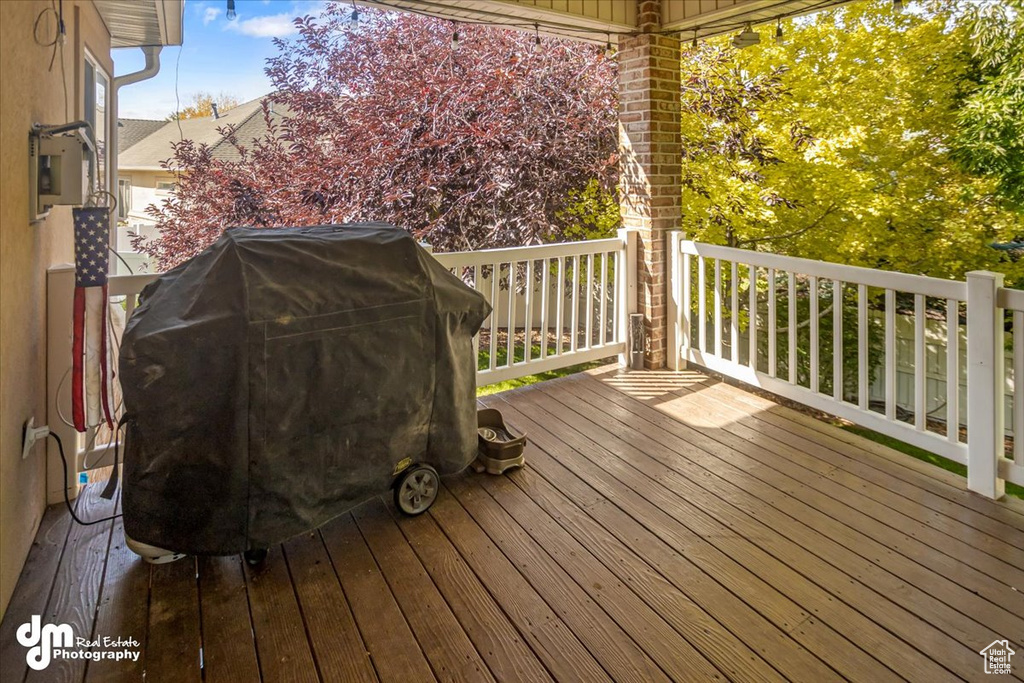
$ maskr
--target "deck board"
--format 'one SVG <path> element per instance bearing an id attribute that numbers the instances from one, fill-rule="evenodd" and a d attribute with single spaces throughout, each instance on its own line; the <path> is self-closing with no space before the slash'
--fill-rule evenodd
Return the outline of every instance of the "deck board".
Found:
<path id="1" fill-rule="evenodd" d="M 205 683 L 231 683 L 235 681 L 254 680 L 259 674 L 259 664 L 252 635 L 253 629 L 244 572 L 240 556 L 198 558 L 198 570 L 201 590 L 200 595 L 200 606 L 203 630 L 203 674 Z"/>
<path id="2" fill-rule="evenodd" d="M 248 568 L 240 557 L 190 558 L 162 566 L 145 565 L 126 548 L 120 519 L 90 527 L 74 526 L 62 506 L 48 509 L 5 618 L 0 625 L 0 676 L 3 680 L 176 681 L 384 681 L 815 680 L 976 680 L 984 677 L 979 650 L 998 638 L 1024 648 L 1024 505 L 981 499 L 955 476 L 718 380 L 693 372 L 630 372 L 602 369 L 481 399 L 530 436 L 526 469 L 498 477 L 465 473 L 447 479 L 435 507 L 419 518 L 405 518 L 385 496 L 272 550 L 264 567 Z M 138 663 L 64 661 L 43 672 L 30 672 L 13 632 L 34 613 L 48 623 L 67 622 L 82 636 L 132 637 L 141 643 Z M 96 519 L 114 509 L 95 482 L 76 501 L 80 514 Z M 1015 661 L 1012 679 L 1023 680 L 1024 667 Z"/>
<path id="3" fill-rule="evenodd" d="M 889 550 L 871 538 L 839 523 L 831 517 L 767 485 L 786 480 L 757 467 L 757 461 L 744 459 L 745 446 L 741 441 L 734 450 L 710 439 L 700 440 L 700 435 L 667 416 L 617 392 L 602 391 L 602 387 L 595 383 L 580 385 L 574 383 L 566 386 L 573 394 L 610 412 L 626 409 L 645 419 L 642 429 L 661 443 L 671 445 L 675 453 L 684 457 L 671 460 L 672 466 L 689 475 L 703 486 L 753 517 L 770 523 L 775 529 L 787 531 L 791 537 L 804 539 L 801 544 L 825 560 L 874 578 L 877 589 L 901 598 L 909 591 L 915 597 L 909 602 L 917 612 L 926 614 L 940 622 L 939 611 L 945 613 L 948 622 L 960 624 L 959 616 L 945 612 L 935 596 L 967 615 L 976 615 L 980 622 L 1005 633 L 1024 632 L 1024 620 L 967 589 L 899 554 Z M 687 466 L 692 457 L 695 464 L 703 465 L 716 475 L 710 478 Z M 685 438 L 702 445 L 703 450 L 687 448 Z M 719 470 L 711 454 L 719 456 L 726 467 Z M 799 526 L 791 524 L 792 519 L 803 521 Z M 933 611 L 928 608 L 930 603 L 939 603 Z"/>
<path id="4" fill-rule="evenodd" d="M 75 633 L 85 636 L 92 633 L 111 539 L 113 521 L 104 521 L 96 524 L 86 525 L 72 524 L 43 617 L 43 623 L 59 623 L 71 625 Z M 41 681 L 62 683 L 83 680 L 88 661 L 83 659 L 61 659 L 42 671 L 29 669 L 25 681 Z M 116 503 L 100 498 L 101 486 L 94 484 L 86 487 L 79 497 L 75 513 L 84 521 L 100 520 L 113 515 Z"/>
<path id="5" fill-rule="evenodd" d="M 162 681 L 198 682 L 202 680 L 202 644 L 198 588 L 197 583 L 196 558 L 188 557 L 176 562 L 152 567 L 148 626 L 145 656 L 147 679 Z"/>
<path id="6" fill-rule="evenodd" d="M 844 567 L 830 564 L 787 538 L 783 531 L 787 526 L 797 526 L 795 520 L 776 519 L 778 524 L 769 526 L 755 516 L 745 514 L 730 505 L 715 505 L 723 496 L 694 484 L 706 479 L 698 468 L 680 467 L 685 460 L 640 430 L 628 427 L 623 419 L 613 419 L 605 425 L 614 432 L 597 432 L 592 436 L 609 448 L 612 437 L 642 449 L 642 455 L 632 454 L 635 460 L 652 460 L 636 465 L 699 510 L 713 510 L 711 524 L 725 527 L 771 556 L 775 562 L 784 563 L 801 577 L 782 574 L 778 580 L 787 583 L 813 577 L 812 583 L 826 591 L 822 594 L 812 587 L 803 605 L 816 614 L 827 613 L 826 621 L 849 626 L 861 620 L 858 612 L 951 670 L 965 676 L 971 675 L 974 652 L 921 617 L 919 605 L 915 603 L 909 610 L 886 598 L 883 590 L 874 590 L 869 583 L 843 571 Z M 859 633 L 858 645 L 877 656 L 886 656 L 888 663 L 895 668 L 909 656 L 906 647 L 896 647 L 885 637 L 880 643 L 878 630 L 868 627 Z M 738 547 L 731 541 L 721 541 L 720 547 L 736 559 L 748 558 L 746 566 L 771 566 L 774 561 L 761 559 L 756 551 Z M 916 662 L 910 670 L 897 670 L 906 677 L 921 676 L 922 680 L 943 675 L 942 669 L 933 668 L 929 671 Z M 681 518 L 692 522 L 701 516 L 698 512 L 683 512 Z M 842 601 L 826 611 L 830 595 Z M 610 410 L 605 410 L 609 418 L 615 417 Z"/>

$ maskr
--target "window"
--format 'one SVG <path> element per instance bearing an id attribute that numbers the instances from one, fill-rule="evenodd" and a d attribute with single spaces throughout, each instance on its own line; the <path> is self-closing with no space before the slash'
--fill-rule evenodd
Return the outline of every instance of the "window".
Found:
<path id="1" fill-rule="evenodd" d="M 104 191 L 109 187 L 108 174 L 109 169 L 107 141 L 109 104 L 108 100 L 109 88 L 109 79 L 98 65 L 96 60 L 86 51 L 85 56 L 84 74 L 85 78 L 83 110 L 85 120 L 91 125 L 96 153 L 89 163 L 89 180 L 90 190 Z"/>
<path id="2" fill-rule="evenodd" d="M 157 180 L 156 185 L 156 192 L 159 194 L 169 194 L 174 192 L 176 188 L 176 183 L 172 180 Z"/>
<path id="3" fill-rule="evenodd" d="M 131 211 L 132 186 L 130 177 L 119 177 L 118 182 L 117 205 L 117 215 L 119 219 L 126 219 Z"/>

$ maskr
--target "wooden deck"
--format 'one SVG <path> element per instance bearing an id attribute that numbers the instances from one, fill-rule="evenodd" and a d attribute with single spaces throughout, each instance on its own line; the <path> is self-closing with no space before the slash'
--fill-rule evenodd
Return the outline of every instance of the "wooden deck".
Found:
<path id="1" fill-rule="evenodd" d="M 0 677 L 5 681 L 200 681 L 540 681 L 855 680 L 859 681 L 985 679 L 980 649 L 1005 637 L 1017 651 L 1012 677 L 1024 677 L 1024 505 L 1019 501 L 993 503 L 967 492 L 957 477 L 697 373 L 628 373 L 604 369 L 484 399 L 530 438 L 527 469 L 502 477 L 463 474 L 448 479 L 433 510 L 419 518 L 402 518 L 388 500 L 374 500 L 312 533 L 285 543 L 256 571 L 236 557 L 198 558 L 150 568 L 125 549 L 121 522 L 77 527 L 60 507 L 49 509 L 0 631 Z M 36 613 L 47 623 L 70 623 L 78 635 L 132 638 L 140 642 L 138 662 L 63 660 L 41 672 L 29 671 L 13 632 Z M 77 503 L 81 515 L 93 518 L 112 512 L 91 484 Z"/>

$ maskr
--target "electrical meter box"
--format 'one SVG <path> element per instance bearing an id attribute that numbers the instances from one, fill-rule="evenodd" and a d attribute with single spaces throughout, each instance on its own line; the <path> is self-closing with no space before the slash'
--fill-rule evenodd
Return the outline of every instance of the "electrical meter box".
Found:
<path id="1" fill-rule="evenodd" d="M 34 221 L 45 217 L 53 205 L 82 205 L 85 199 L 85 189 L 88 185 L 89 162 L 86 153 L 88 143 L 79 130 L 68 134 L 52 136 L 31 134 L 29 156 L 31 207 Z"/>

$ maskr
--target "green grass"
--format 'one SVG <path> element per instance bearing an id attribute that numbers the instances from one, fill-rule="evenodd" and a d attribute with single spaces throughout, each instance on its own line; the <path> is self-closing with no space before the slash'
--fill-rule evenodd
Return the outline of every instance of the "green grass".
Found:
<path id="1" fill-rule="evenodd" d="M 556 378 L 570 375 L 606 364 L 609 361 L 593 361 L 555 370 L 547 371 L 533 375 L 499 382 L 479 387 L 477 391 L 477 396 L 484 396 Z M 488 350 L 481 349 L 478 354 L 478 369 L 484 369 L 490 367 L 490 356 Z M 500 367 L 507 364 L 508 360 L 507 348 L 497 348 L 496 353 L 496 366 Z M 522 347 L 517 345 L 514 352 L 514 362 L 522 362 L 525 357 L 525 351 Z M 531 357 L 537 359 L 540 355 L 540 346 L 535 344 L 531 348 Z"/>
<path id="2" fill-rule="evenodd" d="M 888 436 L 854 425 L 842 425 L 842 429 L 911 456 L 919 460 L 935 465 L 960 476 L 966 478 L 967 474 L 967 467 L 963 465 Z M 1007 482 L 1005 488 L 1007 494 L 1024 499 L 1024 487 Z"/>

